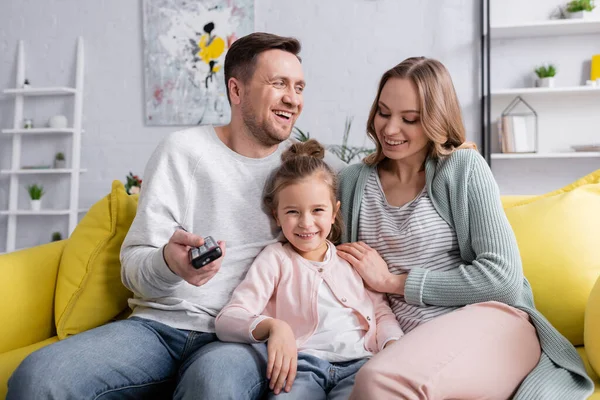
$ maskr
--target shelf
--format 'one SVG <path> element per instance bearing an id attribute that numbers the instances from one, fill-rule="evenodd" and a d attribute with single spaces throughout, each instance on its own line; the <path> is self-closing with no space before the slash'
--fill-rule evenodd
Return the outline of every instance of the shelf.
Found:
<path id="1" fill-rule="evenodd" d="M 49 209 L 45 210 L 43 209 L 38 211 L 30 210 L 22 210 L 10 211 L 6 210 L 0 211 L 0 215 L 16 215 L 37 216 L 55 216 L 66 215 L 70 214 L 70 210 L 57 210 Z M 88 209 L 79 209 L 77 213 L 84 213 L 88 211 Z"/>
<path id="2" fill-rule="evenodd" d="M 39 174 L 66 174 L 75 172 L 75 169 L 21 169 L 19 170 L 0 170 L 0 174 L 21 174 L 25 175 L 30 174 L 28 175 Z M 87 172 L 87 169 L 80 169 L 79 172 L 82 173 Z"/>
<path id="3" fill-rule="evenodd" d="M 1 132 L 2 134 L 11 135 L 34 135 L 41 134 L 39 135 L 54 134 L 73 134 L 75 131 L 75 129 L 67 128 L 62 129 L 50 128 L 29 128 L 27 129 L 2 129 Z"/>
<path id="4" fill-rule="evenodd" d="M 558 152 L 556 153 L 493 153 L 491 156 L 492 159 L 537 159 L 560 158 L 593 158 L 600 157 L 600 152 Z"/>
<path id="5" fill-rule="evenodd" d="M 514 25 L 501 25 L 490 27 L 490 39 L 526 38 L 549 36 L 581 35 L 586 34 L 595 34 L 600 33 L 600 20 L 576 20 L 567 19 L 563 20 L 553 20 L 543 21 Z"/>
<path id="6" fill-rule="evenodd" d="M 596 86 L 575 86 L 571 87 L 537 88 L 519 88 L 496 90 L 492 90 L 492 97 L 525 95 L 548 95 L 571 94 L 593 93 L 594 92 L 600 93 L 600 87 Z"/>
<path id="7" fill-rule="evenodd" d="M 5 94 L 9 94 L 29 96 L 34 96 L 57 95 L 70 95 L 75 94 L 77 90 L 75 88 L 65 87 L 42 87 L 38 88 L 20 88 L 6 89 L 3 91 Z"/>

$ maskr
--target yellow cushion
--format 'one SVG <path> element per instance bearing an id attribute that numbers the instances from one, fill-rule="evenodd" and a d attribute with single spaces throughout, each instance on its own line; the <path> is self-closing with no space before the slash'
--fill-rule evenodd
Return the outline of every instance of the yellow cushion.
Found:
<path id="1" fill-rule="evenodd" d="M 71 235 L 64 250 L 58 274 L 55 304 L 55 311 L 58 337 L 61 339 L 104 324 L 116 316 L 126 308 L 128 299 L 132 294 L 122 285 L 120 271 L 120 248 L 136 213 L 138 195 L 127 195 L 122 183 L 114 180 L 111 193 L 91 207 Z"/>
<path id="2" fill-rule="evenodd" d="M 594 370 L 600 372 L 600 279 L 598 279 L 595 284 L 589 297 L 585 313 L 584 337 L 585 343 L 585 350 L 590 363 Z"/>
<path id="3" fill-rule="evenodd" d="M 53 337 L 31 345 L 0 354 L 0 399 L 5 399 L 7 392 L 7 383 L 11 375 L 18 366 L 28 355 L 37 350 L 58 341 L 58 337 L 54 336 Z"/>
<path id="4" fill-rule="evenodd" d="M 523 262 L 524 273 L 531 284 L 536 306 L 560 332 L 576 346 L 583 344 L 584 314 L 587 300 L 593 285 L 600 273 L 600 184 L 600 170 L 599 170 L 559 190 L 543 195 L 526 199 L 504 210 L 515 232 Z"/>

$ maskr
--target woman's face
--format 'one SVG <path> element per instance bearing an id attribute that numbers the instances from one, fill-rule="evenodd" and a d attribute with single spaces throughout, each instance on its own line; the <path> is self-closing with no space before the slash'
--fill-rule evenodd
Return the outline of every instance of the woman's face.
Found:
<path id="1" fill-rule="evenodd" d="M 425 159 L 429 146 L 429 141 L 424 132 L 420 117 L 420 103 L 417 89 L 413 82 L 407 79 L 391 78 L 385 84 L 381 92 L 377 110 L 374 120 L 374 125 L 377 137 L 382 147 L 383 153 L 386 157 L 392 160 L 405 160 L 416 159 L 420 162 Z"/>

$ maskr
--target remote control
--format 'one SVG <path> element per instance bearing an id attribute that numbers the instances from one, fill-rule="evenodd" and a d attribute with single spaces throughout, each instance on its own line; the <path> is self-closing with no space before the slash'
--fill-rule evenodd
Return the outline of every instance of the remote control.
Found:
<path id="1" fill-rule="evenodd" d="M 204 238 L 204 245 L 194 248 L 190 248 L 189 253 L 190 261 L 193 267 L 197 269 L 201 268 L 222 256 L 222 252 L 217 242 L 210 236 Z"/>

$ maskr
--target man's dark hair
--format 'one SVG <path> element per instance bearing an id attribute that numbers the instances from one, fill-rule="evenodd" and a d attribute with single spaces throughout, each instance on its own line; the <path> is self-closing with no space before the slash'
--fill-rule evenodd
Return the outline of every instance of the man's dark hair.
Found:
<path id="1" fill-rule="evenodd" d="M 277 49 L 285 51 L 295 55 L 300 60 L 299 53 L 301 49 L 301 44 L 297 39 L 290 37 L 285 37 L 263 32 L 256 32 L 237 39 L 231 46 L 227 52 L 225 59 L 224 68 L 225 81 L 228 101 L 231 104 L 228 84 L 229 78 L 234 77 L 245 83 L 253 76 L 256 65 L 256 60 L 259 54 L 268 50 Z"/>

